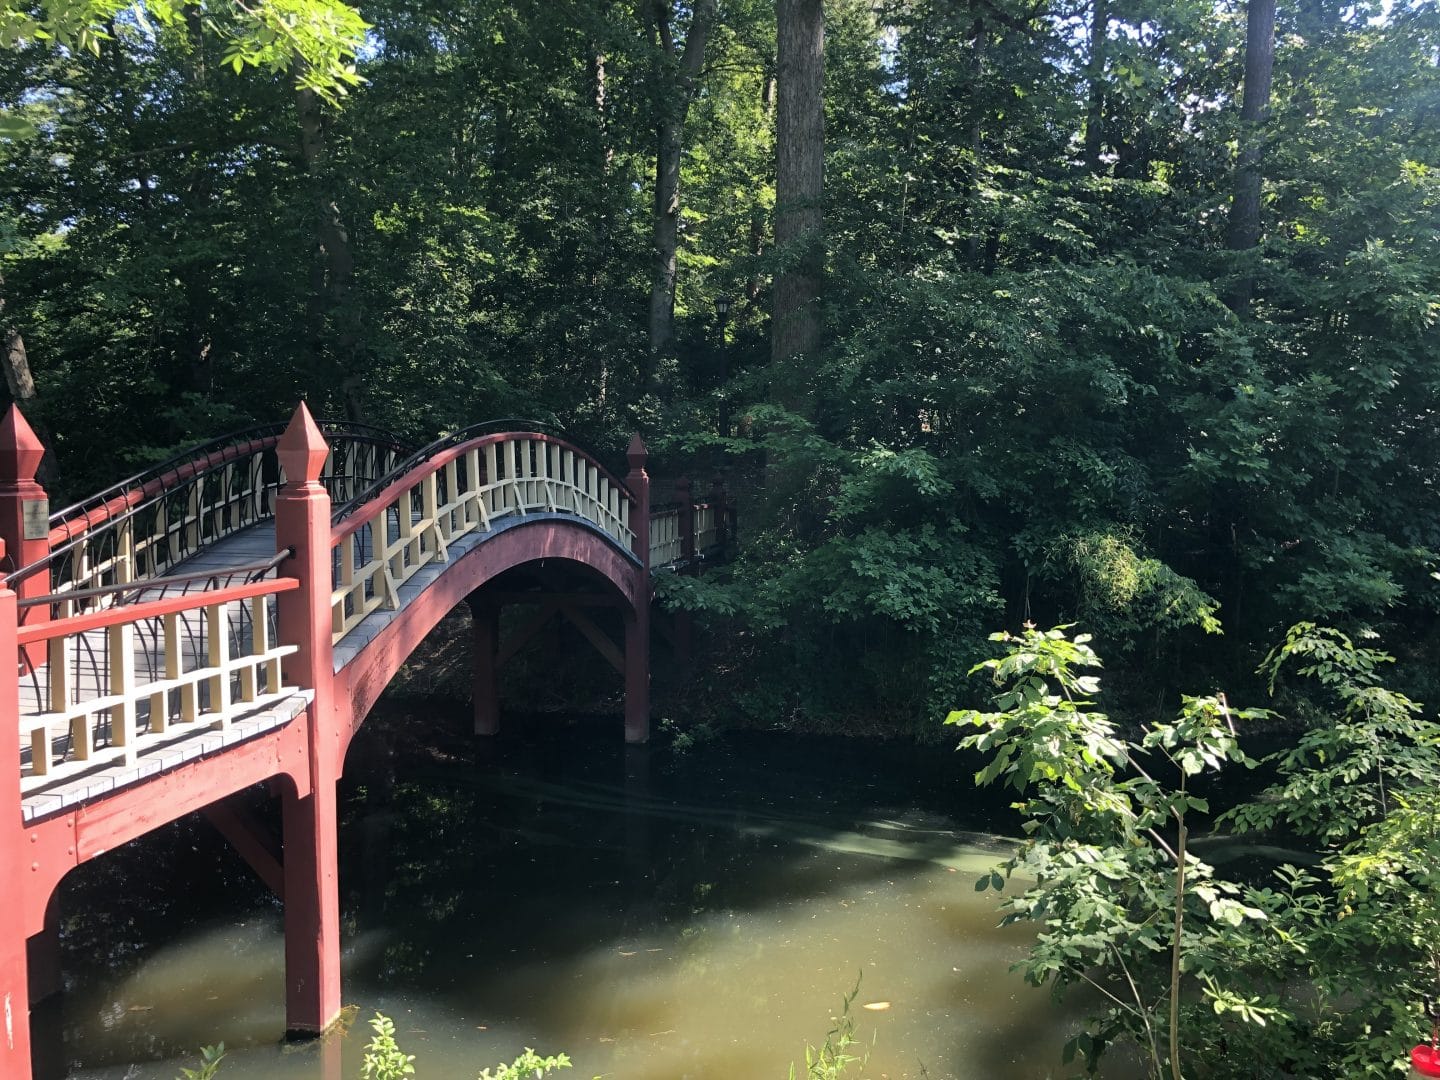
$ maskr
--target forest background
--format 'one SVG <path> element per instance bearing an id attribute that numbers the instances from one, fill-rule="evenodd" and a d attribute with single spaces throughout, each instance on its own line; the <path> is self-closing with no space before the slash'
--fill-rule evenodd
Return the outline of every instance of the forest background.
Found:
<path id="1" fill-rule="evenodd" d="M 673 582 L 666 602 L 692 608 L 720 629 L 707 673 L 727 720 L 891 733 L 933 730 L 940 714 L 984 691 L 964 682 L 995 628 L 1080 621 L 1109 661 L 1112 713 L 1147 712 L 1197 688 L 1255 689 L 1255 661 L 1302 619 L 1381 639 L 1399 660 L 1391 683 L 1422 700 L 1436 700 L 1440 438 L 1440 11 L 1433 2 L 1118 0 L 376 0 L 362 5 L 354 77 L 328 52 L 322 79 L 297 58 L 237 55 L 233 33 L 247 8 L 177 6 L 169 19 L 100 4 L 93 36 L 68 48 L 10 36 L 0 57 L 4 365 L 8 389 L 52 448 L 44 476 L 56 506 L 219 432 L 283 418 L 297 401 L 424 439 L 480 419 L 520 415 L 560 424 L 580 443 L 616 454 L 634 429 L 651 439 L 661 476 L 725 474 L 744 506 L 742 556 L 729 573 Z"/>

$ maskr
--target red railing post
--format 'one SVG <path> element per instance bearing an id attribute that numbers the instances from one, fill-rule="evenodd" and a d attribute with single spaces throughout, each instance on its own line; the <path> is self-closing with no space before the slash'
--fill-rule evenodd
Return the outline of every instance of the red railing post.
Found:
<path id="1" fill-rule="evenodd" d="M 18 680 L 13 673 L 18 669 L 16 593 L 8 589 L 0 588 L 0 670 L 7 673 L 0 680 L 0 761 L 9 761 L 17 770 L 0 788 L 0 911 L 7 915 L 0 923 L 0 1075 L 15 1080 L 28 1080 L 31 1076 L 30 1021 L 24 884 L 31 864 L 22 826 L 19 769 L 20 752 Z M 7 548 L 0 540 L 0 557 Z"/>
<path id="2" fill-rule="evenodd" d="M 24 567 L 49 555 L 49 506 L 46 491 L 34 478 L 44 454 L 44 447 L 16 405 L 11 404 L 0 424 L 0 539 L 4 540 L 9 557 L 4 563 L 5 572 Z M 37 573 L 19 585 L 18 596 L 22 599 L 49 593 L 51 583 L 47 574 Z"/>
<path id="3" fill-rule="evenodd" d="M 10 557 L 0 562 L 0 572 L 7 573 L 45 558 L 49 553 L 49 505 L 46 491 L 34 478 L 45 452 L 43 445 L 16 405 L 12 403 L 0 423 L 0 536 Z M 18 600 L 47 595 L 51 590 L 50 574 L 42 569 L 16 585 Z M 18 657 L 28 666 L 33 667 L 45 662 L 44 648 L 23 647 Z M 47 617 L 43 611 L 36 613 L 42 618 Z"/>
<path id="4" fill-rule="evenodd" d="M 640 561 L 637 573 L 634 610 L 625 615 L 625 740 L 629 743 L 648 742 L 650 705 L 649 626 L 651 588 L 650 575 L 650 504 L 649 477 L 645 467 L 648 455 L 642 439 L 637 433 L 631 440 L 626 454 L 630 468 L 626 482 L 634 498 L 631 522 L 635 537 L 635 553 Z"/>
<path id="5" fill-rule="evenodd" d="M 341 769 L 344 742 L 335 706 L 331 612 L 332 579 L 331 500 L 319 479 L 329 450 L 306 405 L 300 404 L 276 449 L 287 478 L 275 501 L 277 552 L 293 548 L 294 557 L 281 565 L 282 572 L 299 580 L 300 587 L 277 597 L 278 642 L 297 645 L 299 651 L 285 661 L 285 682 L 315 691 L 308 715 L 308 793 L 302 797 L 288 790 L 283 794 L 283 852 L 287 1001 L 286 1024 L 288 1037 L 320 1035 L 340 1014 L 340 925 L 337 880 L 338 839 L 336 785 Z"/>

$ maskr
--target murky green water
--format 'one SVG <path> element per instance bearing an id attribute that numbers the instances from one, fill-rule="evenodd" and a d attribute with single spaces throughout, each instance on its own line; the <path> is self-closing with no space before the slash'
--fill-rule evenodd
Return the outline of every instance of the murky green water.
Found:
<path id="1" fill-rule="evenodd" d="M 347 936 L 344 997 L 361 1018 L 350 1031 L 323 1044 L 283 1047 L 283 964 L 279 908 L 202 824 L 188 823 L 102 861 L 65 892 L 67 992 L 41 1023 L 58 1052 L 53 1075 L 171 1079 L 198 1044 L 223 1040 L 231 1050 L 222 1077 L 327 1080 L 358 1078 L 365 1019 L 378 1008 L 392 1015 L 422 1078 L 466 1078 L 527 1046 L 573 1056 L 576 1076 L 655 1080 L 781 1080 L 809 1041 L 822 1041 L 845 993 L 860 982 L 853 1015 L 871 1054 L 865 1077 L 1034 1079 L 1057 1075 L 1067 1019 L 1007 969 L 1024 948 L 1024 931 L 995 929 L 994 894 L 973 891 L 977 874 L 994 864 L 1009 820 L 977 802 L 966 771 L 947 751 L 762 736 L 713 743 L 683 756 L 620 747 L 618 730 L 534 721 L 476 750 L 459 715 L 422 726 L 398 713 L 368 726 L 352 755 L 345 787 L 342 889 Z"/>

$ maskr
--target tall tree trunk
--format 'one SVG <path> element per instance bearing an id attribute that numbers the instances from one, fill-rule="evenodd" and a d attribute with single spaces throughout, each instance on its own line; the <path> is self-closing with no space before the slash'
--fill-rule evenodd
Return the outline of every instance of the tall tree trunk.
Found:
<path id="1" fill-rule="evenodd" d="M 989 36 L 983 19 L 977 17 L 973 27 L 972 48 L 969 76 L 969 103 L 971 112 L 969 138 L 970 160 L 964 195 L 968 234 L 966 242 L 968 262 L 972 268 L 979 268 L 982 260 L 982 233 L 980 215 L 976 213 L 978 183 L 981 173 L 981 162 L 983 129 L 980 87 L 984 72 L 984 59 Z"/>
<path id="2" fill-rule="evenodd" d="M 776 277 L 773 301 L 771 359 L 777 370 L 771 388 L 777 402 L 802 413 L 808 410 L 807 395 L 797 379 L 785 377 L 781 364 L 798 356 L 813 360 L 821 344 L 820 301 L 823 269 L 822 203 L 824 167 L 824 20 L 822 0 L 777 0 L 777 160 L 775 238 L 785 266 Z"/>
<path id="3" fill-rule="evenodd" d="M 1248 9 L 1244 85 L 1241 115 L 1240 149 L 1234 179 L 1234 191 L 1226 246 L 1235 251 L 1247 251 L 1257 246 L 1261 236 L 1260 221 L 1264 128 L 1268 116 L 1274 60 L 1275 0 L 1250 0 Z M 1246 272 L 1233 286 L 1226 297 L 1227 304 L 1239 315 L 1248 312 L 1255 286 L 1254 275 Z"/>
<path id="4" fill-rule="evenodd" d="M 185 288 L 187 319 L 182 345 L 182 369 L 177 380 L 180 386 L 201 395 L 208 395 L 214 386 L 213 342 L 208 325 L 211 312 L 207 292 L 212 284 L 207 271 L 185 273 Z M 206 116 L 208 72 L 206 61 L 207 37 L 202 13 L 196 5 L 185 8 L 185 26 L 189 47 L 184 76 L 190 115 L 200 122 Z M 213 197 L 212 179 L 203 152 L 196 151 L 186 155 L 190 168 L 185 190 L 186 215 L 202 220 Z M 147 170 L 143 168 L 139 171 L 143 177 Z M 142 183 L 142 197 L 147 187 Z"/>
<path id="5" fill-rule="evenodd" d="M 317 353 L 321 352 L 323 314 L 327 312 L 334 321 L 335 337 L 330 359 L 333 366 L 335 388 L 340 391 L 347 417 L 358 420 L 362 417 L 360 394 L 362 374 L 359 370 L 361 331 L 359 310 L 349 295 L 354 266 L 353 250 L 338 203 L 330 189 L 324 121 L 320 99 L 312 90 L 301 89 L 296 91 L 296 102 L 301 131 L 301 149 L 316 201 L 316 237 L 319 259 L 312 281 L 314 310 L 322 315 L 316 321 L 317 337 L 313 339 Z"/>
<path id="6" fill-rule="evenodd" d="M 673 342 L 673 321 L 677 270 L 680 162 L 682 151 L 680 125 L 670 120 L 665 120 L 659 125 L 656 158 L 655 193 L 652 230 L 653 267 L 648 320 L 650 350 L 657 354 L 667 351 Z"/>
<path id="7" fill-rule="evenodd" d="M 746 285 L 747 308 L 754 309 L 759 304 L 763 285 L 758 263 L 765 250 L 766 230 L 766 214 L 762 203 L 757 199 L 751 206 L 748 251 L 755 264 Z M 767 73 L 762 82 L 761 91 L 761 102 L 762 112 L 767 124 L 773 120 L 775 103 L 775 76 Z"/>
<path id="8" fill-rule="evenodd" d="M 596 116 L 596 127 L 599 143 L 599 160 L 601 176 L 608 176 L 613 165 L 614 149 L 611 138 L 607 94 L 607 55 L 597 41 L 592 47 L 590 57 L 590 76 L 592 95 Z"/>
<path id="9" fill-rule="evenodd" d="M 1086 76 L 1088 84 L 1088 102 L 1084 141 L 1084 154 L 1086 167 L 1092 173 L 1099 173 L 1103 143 L 1104 76 L 1108 43 L 1109 0 L 1093 0 L 1088 60 Z"/>
<path id="10" fill-rule="evenodd" d="M 708 35 L 715 11 L 715 0 L 696 0 L 682 51 L 674 40 L 670 0 L 653 0 L 648 9 L 651 29 L 661 53 L 663 75 L 656 81 L 657 137 L 653 234 L 653 270 L 649 309 L 649 338 L 652 354 L 664 353 L 672 345 L 680 206 L 680 176 L 684 127 L 703 65 Z M 674 70 L 673 82 L 668 76 Z"/>

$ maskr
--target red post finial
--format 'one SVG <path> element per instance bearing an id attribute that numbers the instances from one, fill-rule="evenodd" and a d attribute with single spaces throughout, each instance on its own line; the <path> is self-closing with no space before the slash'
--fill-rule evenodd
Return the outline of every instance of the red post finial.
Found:
<path id="1" fill-rule="evenodd" d="M 0 482 L 14 483 L 32 481 L 44 455 L 44 446 L 16 405 L 12 403 L 0 424 Z"/>
<path id="2" fill-rule="evenodd" d="M 640 435 L 636 433 L 629 442 L 626 455 L 628 463 L 633 471 L 644 469 L 648 456 L 648 452 Z"/>
<path id="3" fill-rule="evenodd" d="M 319 480 L 329 449 L 319 428 L 303 400 L 297 407 L 289 425 L 277 444 L 277 455 L 286 475 L 287 483 L 315 484 Z"/>

